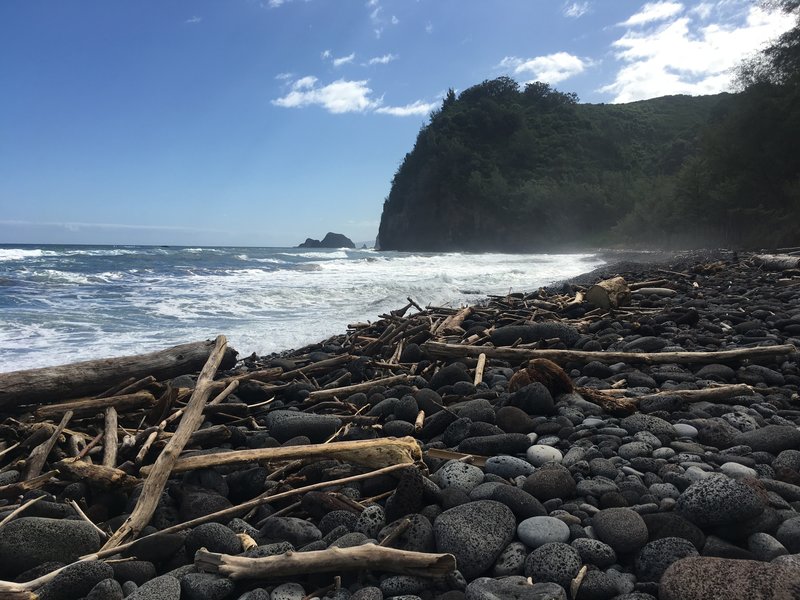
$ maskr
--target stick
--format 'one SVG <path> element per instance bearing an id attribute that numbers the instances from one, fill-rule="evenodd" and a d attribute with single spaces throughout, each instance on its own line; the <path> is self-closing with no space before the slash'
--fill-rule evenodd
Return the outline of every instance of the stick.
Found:
<path id="1" fill-rule="evenodd" d="M 73 414 L 71 411 L 67 411 L 63 416 L 59 424 L 47 440 L 32 450 L 27 466 L 24 480 L 28 481 L 37 477 L 41 472 L 51 451 L 54 447 L 59 436 L 60 436 Z"/>
<path id="2" fill-rule="evenodd" d="M 396 464 L 413 464 L 423 458 L 417 441 L 412 436 L 402 438 L 386 438 L 319 444 L 265 448 L 210 453 L 178 458 L 172 468 L 172 473 L 177 473 L 218 466 L 244 464 L 257 461 L 281 461 L 317 457 L 336 459 L 373 468 L 379 468 Z M 142 474 L 149 474 L 155 467 L 141 468 Z"/>
<path id="3" fill-rule="evenodd" d="M 474 381 L 474 386 L 478 386 L 482 381 L 486 363 L 487 358 L 485 353 L 481 352 L 478 357 L 478 361 L 475 372 Z"/>
<path id="4" fill-rule="evenodd" d="M 496 358 L 516 362 L 537 358 L 546 358 L 558 363 L 599 361 L 605 363 L 623 362 L 653 364 L 673 363 L 688 364 L 703 364 L 732 361 L 740 361 L 757 358 L 772 358 L 797 352 L 796 346 L 789 344 L 749 348 L 712 352 L 673 352 L 651 353 L 591 351 L 517 348 L 460 345 L 428 341 L 423 346 L 423 350 L 432 356 L 440 358 L 476 357 L 484 353 L 490 358 Z"/>
<path id="5" fill-rule="evenodd" d="M 106 409 L 104 428 L 104 453 L 102 466 L 116 468 L 118 448 L 118 418 L 116 409 L 112 406 Z"/>
<path id="6" fill-rule="evenodd" d="M 55 464 L 60 472 L 71 475 L 74 479 L 86 481 L 89 484 L 103 489 L 114 490 L 120 489 L 125 490 L 130 489 L 141 483 L 140 479 L 129 475 L 125 472 L 117 468 L 94 464 L 74 459 L 65 459 Z"/>
<path id="7" fill-rule="evenodd" d="M 280 555 L 257 558 L 251 558 L 214 553 L 201 549 L 195 554 L 195 565 L 199 570 L 223 575 L 235 580 L 244 579 L 262 579 L 278 575 L 282 577 L 301 574 L 371 569 L 376 569 L 401 574 L 428 577 L 434 577 L 451 573 L 456 567 L 455 557 L 451 554 L 437 554 L 407 551 L 383 547 L 371 543 L 344 549 L 335 547 L 320 551 L 302 552 L 290 551 Z"/>
<path id="8" fill-rule="evenodd" d="M 364 382 L 359 384 L 344 387 L 313 391 L 309 395 L 309 399 L 313 401 L 318 401 L 338 396 L 347 397 L 356 393 L 368 391 L 376 386 L 388 386 L 407 381 L 410 377 L 407 375 L 397 375 L 382 379 Z"/>
<path id="9" fill-rule="evenodd" d="M 102 412 L 110 407 L 114 407 L 123 412 L 127 412 L 146 407 L 150 407 L 156 404 L 156 399 L 150 392 L 142 391 L 132 394 L 100 398 L 86 398 L 40 407 L 34 412 L 34 416 L 40 420 L 53 419 L 59 417 L 70 410 L 78 417 L 90 416 Z"/>
<path id="10" fill-rule="evenodd" d="M 4 518 L 0 523 L 0 530 L 9 522 L 15 517 L 19 514 L 23 512 L 29 507 L 39 501 L 45 498 L 45 496 L 38 496 L 26 502 L 14 510 Z"/>
<path id="11" fill-rule="evenodd" d="M 157 505 L 175 462 L 191 436 L 203 422 L 203 409 L 212 391 L 212 383 L 214 375 L 226 356 L 227 342 L 226 337 L 221 335 L 216 338 L 215 346 L 200 374 L 188 405 L 175 433 L 170 439 L 156 460 L 145 482 L 140 496 L 132 513 L 120 527 L 108 540 L 102 550 L 115 548 L 129 537 L 135 537 L 149 522 Z"/>

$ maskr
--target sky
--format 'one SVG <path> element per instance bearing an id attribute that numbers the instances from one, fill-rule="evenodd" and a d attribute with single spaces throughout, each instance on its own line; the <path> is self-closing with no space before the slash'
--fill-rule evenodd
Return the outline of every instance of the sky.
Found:
<path id="1" fill-rule="evenodd" d="M 449 88 L 460 91 L 485 80 L 508 74 L 520 83 L 542 80 L 589 103 L 628 102 L 671 94 L 708 94 L 731 90 L 731 73 L 736 64 L 793 25 L 792 18 L 748 0 L 675 1 L 589 0 L 230 0 L 3 0 L 0 4 L 0 243 L 224 245 L 229 246 L 295 246 L 307 237 L 322 238 L 328 230 L 343 233 L 358 243 L 374 241 L 393 174 Z"/>

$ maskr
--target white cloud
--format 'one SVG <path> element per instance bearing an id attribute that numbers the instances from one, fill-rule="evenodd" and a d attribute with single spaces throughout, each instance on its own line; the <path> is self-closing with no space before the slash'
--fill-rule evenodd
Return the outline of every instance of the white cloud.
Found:
<path id="1" fill-rule="evenodd" d="M 620 25 L 630 27 L 667 19 L 675 16 L 683 11 L 684 7 L 682 3 L 667 1 L 662 1 L 658 2 L 645 3 L 639 11 L 620 24 Z"/>
<path id="2" fill-rule="evenodd" d="M 437 102 L 432 102 L 428 103 L 418 100 L 414 102 L 403 106 L 386 106 L 380 107 L 375 110 L 376 113 L 393 115 L 394 116 L 426 116 L 440 104 Z"/>
<path id="3" fill-rule="evenodd" d="M 355 58 L 355 53 L 352 53 L 346 56 L 333 59 L 333 66 L 338 67 L 345 64 L 351 63 Z"/>
<path id="4" fill-rule="evenodd" d="M 287 108 L 297 108 L 314 105 L 321 106 L 329 112 L 335 114 L 354 112 L 363 112 L 377 108 L 381 104 L 381 100 L 371 98 L 372 92 L 367 80 L 355 81 L 340 79 L 324 86 L 317 87 L 317 77 L 307 76 L 298 80 L 293 83 L 289 92 L 284 96 L 272 101 L 274 105 Z"/>
<path id="5" fill-rule="evenodd" d="M 269 0 L 268 5 L 271 8 L 277 8 L 284 4 L 287 0 Z"/>
<path id="6" fill-rule="evenodd" d="M 275 76 L 275 79 L 280 80 L 285 80 L 290 79 L 293 77 L 293 73 L 289 72 L 283 72 L 285 73 L 280 73 Z"/>
<path id="7" fill-rule="evenodd" d="M 300 108 L 310 106 L 320 106 L 332 114 L 355 113 L 376 113 L 402 117 L 409 116 L 425 116 L 438 106 L 439 102 L 426 102 L 419 100 L 403 106 L 384 106 L 382 97 L 375 98 L 367 80 L 353 81 L 341 79 L 320 87 L 317 77 L 307 75 L 291 83 L 288 93 L 272 101 L 273 105 L 288 108 Z"/>
<path id="8" fill-rule="evenodd" d="M 197 24 L 201 22 L 202 21 L 202 17 L 198 16 L 195 15 L 185 21 L 186 24 Z"/>
<path id="9" fill-rule="evenodd" d="M 379 64 L 383 65 L 387 64 L 392 61 L 396 60 L 398 57 L 392 54 L 385 54 L 385 55 L 377 57 L 370 58 L 366 64 L 369 65 L 374 65 Z"/>
<path id="10" fill-rule="evenodd" d="M 794 17 L 777 10 L 770 10 L 748 4 L 738 4 L 733 12 L 731 0 L 721 0 L 712 7 L 704 6 L 699 10 L 678 16 L 668 17 L 656 25 L 628 30 L 614 42 L 615 56 L 622 64 L 613 82 L 600 88 L 600 92 L 614 95 L 614 102 L 626 102 L 670 94 L 708 94 L 721 92 L 728 88 L 732 71 L 742 60 L 794 25 Z M 719 12 L 715 22 L 706 21 L 713 11 Z"/>
<path id="11" fill-rule="evenodd" d="M 568 3 L 564 6 L 563 11 L 564 16 L 572 18 L 579 18 L 588 12 L 590 8 L 590 4 L 587 0 L 583 2 L 572 2 Z"/>
<path id="12" fill-rule="evenodd" d="M 306 76 L 295 81 L 292 85 L 292 89 L 295 90 L 309 89 L 313 88 L 318 80 L 315 76 Z"/>
<path id="13" fill-rule="evenodd" d="M 331 55 L 332 55 L 330 50 L 326 49 L 321 54 L 321 59 L 324 60 L 325 60 L 331 57 Z"/>
<path id="14" fill-rule="evenodd" d="M 430 34 L 432 33 L 434 28 L 432 22 L 428 21 L 425 27 L 425 29 L 426 33 Z"/>
<path id="15" fill-rule="evenodd" d="M 514 74 L 519 75 L 532 76 L 533 80 L 554 84 L 581 73 L 594 63 L 590 61 L 565 52 L 558 52 L 553 54 L 526 59 L 522 59 L 515 57 L 506 57 L 499 63 L 498 68 L 511 69 Z"/>
<path id="16" fill-rule="evenodd" d="M 400 22 L 398 18 L 394 15 L 392 15 L 391 19 L 391 23 L 392 25 L 396 25 Z"/>

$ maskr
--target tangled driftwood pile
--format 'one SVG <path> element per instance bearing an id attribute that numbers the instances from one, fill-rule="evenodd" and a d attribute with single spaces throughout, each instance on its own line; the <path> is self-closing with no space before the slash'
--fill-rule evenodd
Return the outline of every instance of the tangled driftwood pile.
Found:
<path id="1" fill-rule="evenodd" d="M 571 527 L 559 546 L 600 529 L 593 517 L 620 505 L 636 515 L 672 511 L 681 497 L 641 494 L 610 505 L 584 481 L 601 480 L 607 493 L 633 478 L 666 485 L 667 472 L 687 470 L 694 459 L 674 460 L 674 455 L 717 452 L 700 421 L 720 417 L 726 405 L 756 407 L 755 429 L 796 426 L 798 421 L 796 344 L 800 329 L 795 272 L 767 273 L 759 265 L 727 260 L 619 271 L 589 284 L 490 297 L 482 305 L 460 308 L 422 307 L 413 301 L 372 323 L 351 324 L 345 334 L 281 356 L 237 358 L 223 336 L 150 354 L 0 375 L 0 519 L 0 559 L 13 555 L 19 559 L 0 568 L 9 581 L 0 583 L 0 598 L 78 598 L 125 583 L 135 598 L 260 598 L 261 588 L 303 584 L 302 597 L 370 598 L 397 595 L 454 598 L 466 588 L 472 598 L 488 598 L 506 585 L 554 585 L 577 598 L 588 574 L 606 572 L 583 554 L 565 579 L 538 565 L 537 542 L 517 531 L 530 517 L 559 519 Z M 470 540 L 466 515 L 451 529 L 445 516 L 467 504 L 504 532 L 500 541 Z M 547 466 L 540 453 L 559 463 L 573 483 L 561 496 L 550 496 L 524 482 Z M 54 518 L 91 528 L 94 542 L 59 545 L 40 526 Z M 634 439 L 623 419 L 645 405 L 673 408 L 646 411 L 664 422 L 664 430 Z M 619 570 L 629 569 L 637 590 L 658 593 L 658 585 L 632 566 L 635 555 L 648 541 L 647 531 L 634 550 L 617 549 Z M 678 573 L 661 586 L 662 598 L 690 597 Z M 213 522 L 224 528 L 192 553 L 191 536 Z M 643 437 L 651 446 L 642 455 L 617 457 L 616 450 Z M 516 488 L 540 508 L 521 508 L 497 486 Z M 589 457 L 611 459 L 617 475 L 592 473 Z M 53 549 L 15 554 L 14 535 Z M 522 559 L 507 572 L 499 562 L 512 547 Z M 530 466 L 497 471 L 497 458 L 520 460 Z M 724 376 L 706 377 L 702 365 L 730 365 Z M 440 471 L 455 463 L 470 471 L 449 478 Z M 564 462 L 576 444 L 588 458 Z M 800 448 L 800 440 L 792 439 L 773 453 Z M 238 541 L 233 548 L 218 540 L 229 532 Z M 146 576 L 131 576 L 131 564 L 142 565 Z M 719 458 L 708 460 L 704 470 L 719 470 Z M 657 443 L 675 451 L 655 453 Z"/>

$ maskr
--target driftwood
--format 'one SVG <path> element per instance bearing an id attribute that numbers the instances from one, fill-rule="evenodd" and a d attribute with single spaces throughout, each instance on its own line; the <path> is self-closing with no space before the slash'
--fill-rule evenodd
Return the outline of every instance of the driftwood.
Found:
<path id="1" fill-rule="evenodd" d="M 321 457 L 340 460 L 373 468 L 379 468 L 396 464 L 414 464 L 422 459 L 421 451 L 418 443 L 412 436 L 402 438 L 386 438 L 307 445 L 291 446 L 276 448 L 261 448 L 203 454 L 180 458 L 174 463 L 172 472 L 177 473 L 218 466 L 244 464 L 257 461 L 284 461 L 305 458 Z M 145 467 L 140 471 L 147 475 L 153 467 Z"/>
<path id="2" fill-rule="evenodd" d="M 405 382 L 410 378 L 406 375 L 398 375 L 379 380 L 371 381 L 344 387 L 314 391 L 309 394 L 309 400 L 314 401 L 318 401 L 336 397 L 347 397 L 359 392 L 368 391 L 375 386 L 380 385 L 390 386 Z"/>
<path id="3" fill-rule="evenodd" d="M 661 364 L 708 364 L 721 362 L 740 361 L 761 358 L 773 358 L 794 353 L 798 350 L 791 344 L 768 346 L 711 352 L 670 352 L 652 353 L 566 350 L 475 346 L 428 341 L 423 346 L 423 350 L 433 357 L 440 358 L 478 357 L 483 352 L 490 358 L 497 358 L 517 363 L 534 358 L 546 358 L 557 363 L 598 361 L 605 363 L 625 362 L 630 363 Z"/>
<path id="4" fill-rule="evenodd" d="M 436 554 L 408 551 L 368 544 L 346 548 L 331 547 L 325 550 L 306 552 L 287 552 L 281 555 L 253 558 L 214 553 L 201 549 L 195 554 L 195 565 L 199 570 L 223 575 L 235 580 L 244 579 L 261 579 L 278 576 L 282 577 L 301 574 L 374 569 L 400 574 L 427 577 L 436 577 L 452 573 L 456 568 L 455 557 L 451 554 Z"/>
<path id="5" fill-rule="evenodd" d="M 87 398 L 43 406 L 37 409 L 34 413 L 35 418 L 42 420 L 58 418 L 68 411 L 72 411 L 76 417 L 84 417 L 104 412 L 108 408 L 112 407 L 121 413 L 152 406 L 156 403 L 156 399 L 150 392 L 141 391 L 131 394 L 114 396 L 102 398 Z"/>
<path id="6" fill-rule="evenodd" d="M 767 270 L 781 271 L 800 268 L 800 256 L 791 256 L 787 254 L 773 255 L 765 254 L 763 255 L 754 255 L 752 258 L 753 263 Z"/>
<path id="7" fill-rule="evenodd" d="M 149 375 L 162 380 L 198 371 L 208 359 L 214 347 L 214 342 L 204 341 L 176 346 L 165 350 L 146 354 L 88 361 L 59 366 L 4 373 L 0 373 L 0 408 L 26 404 L 43 404 L 67 397 L 77 398 L 103 392 L 125 377 L 141 378 Z M 220 362 L 221 368 L 230 368 L 235 362 L 236 350 L 227 349 Z"/>
<path id="8" fill-rule="evenodd" d="M 106 543 L 103 548 L 108 549 L 117 547 L 130 536 L 135 537 L 149 522 L 160 500 L 162 492 L 170 475 L 175 462 L 193 433 L 198 429 L 203 420 L 203 410 L 213 390 L 213 378 L 217 370 L 227 355 L 227 342 L 225 336 L 218 336 L 213 350 L 210 354 L 199 376 L 193 393 L 174 436 L 169 441 L 155 462 L 147 478 L 135 507 L 131 514 Z"/>
<path id="9" fill-rule="evenodd" d="M 27 463 L 24 480 L 30 480 L 39 476 L 46 462 L 47 458 L 54 447 L 58 438 L 61 434 L 72 417 L 72 411 L 67 411 L 63 416 L 59 424 L 48 439 L 33 450 Z"/>
<path id="10" fill-rule="evenodd" d="M 629 305 L 631 300 L 631 291 L 623 277 L 616 277 L 601 281 L 589 288 L 585 294 L 585 300 L 596 307 L 606 310 L 614 309 Z"/>
<path id="11" fill-rule="evenodd" d="M 73 478 L 101 488 L 114 490 L 119 489 L 130 489 L 141 483 L 140 479 L 129 475 L 125 472 L 116 468 L 92 464 L 80 460 L 70 459 L 66 459 L 56 463 L 56 467 L 62 474 L 68 474 Z"/>
<path id="12" fill-rule="evenodd" d="M 115 408 L 112 406 L 106 409 L 104 427 L 104 453 L 102 465 L 108 467 L 115 467 L 117 463 L 118 441 L 118 415 Z"/>

